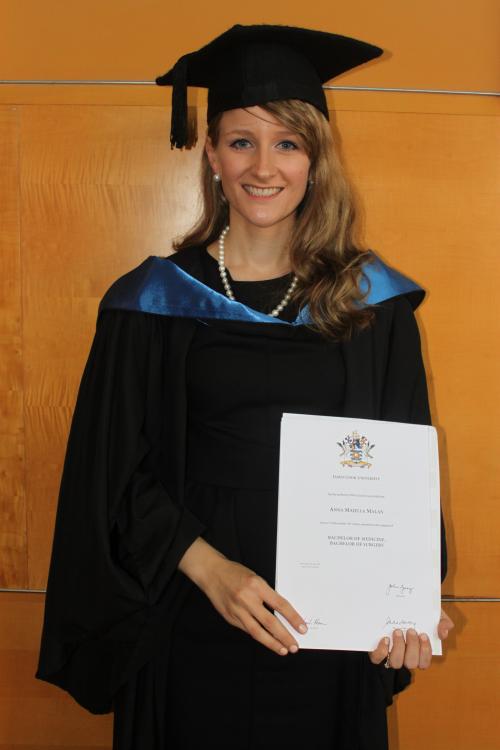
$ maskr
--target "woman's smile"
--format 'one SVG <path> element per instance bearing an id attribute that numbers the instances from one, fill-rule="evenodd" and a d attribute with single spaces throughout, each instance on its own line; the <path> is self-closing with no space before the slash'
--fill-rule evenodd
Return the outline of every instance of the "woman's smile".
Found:
<path id="1" fill-rule="evenodd" d="M 242 187 L 249 196 L 254 199 L 265 199 L 267 200 L 276 196 L 281 193 L 285 189 L 282 187 L 266 187 L 264 188 L 251 185 L 243 185 Z"/>
<path id="2" fill-rule="evenodd" d="M 302 136 L 287 127 L 275 117 L 258 106 L 243 109 L 235 109 L 224 112 L 220 122 L 220 133 L 216 147 L 207 139 L 206 150 L 214 173 L 219 174 L 221 188 L 230 208 L 229 223 L 234 223 L 235 216 L 249 226 L 266 228 L 284 223 L 292 229 L 295 219 L 295 213 L 307 190 L 311 163 Z"/>

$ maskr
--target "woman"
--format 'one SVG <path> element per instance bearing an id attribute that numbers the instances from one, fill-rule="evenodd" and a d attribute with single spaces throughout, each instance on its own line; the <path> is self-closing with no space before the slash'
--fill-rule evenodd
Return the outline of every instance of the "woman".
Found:
<path id="1" fill-rule="evenodd" d="M 91 712 L 115 711 L 114 746 L 117 750 L 208 747 L 227 748 L 308 747 L 343 749 L 387 747 L 385 707 L 409 681 L 407 667 L 428 668 L 432 655 L 426 634 L 394 632 L 391 647 L 384 639 L 372 654 L 299 649 L 294 633 L 308 630 L 300 612 L 274 590 L 274 580 L 280 416 L 286 411 L 428 423 L 429 411 L 417 329 L 412 310 L 422 296 L 417 286 L 357 248 L 352 199 L 333 144 L 321 81 L 379 55 L 381 49 L 344 37 L 288 27 L 234 27 L 198 52 L 183 58 L 158 83 L 173 83 L 172 144 L 181 147 L 188 143 L 185 96 L 186 83 L 209 86 L 208 131 L 202 166 L 204 209 L 201 219 L 169 258 L 151 257 L 113 284 L 101 301 L 96 333 L 78 395 L 61 485 L 38 676 L 63 687 Z M 438 633 L 444 639 L 453 623 L 443 614 Z M 272 610 L 281 612 L 289 626 L 282 625 Z"/>

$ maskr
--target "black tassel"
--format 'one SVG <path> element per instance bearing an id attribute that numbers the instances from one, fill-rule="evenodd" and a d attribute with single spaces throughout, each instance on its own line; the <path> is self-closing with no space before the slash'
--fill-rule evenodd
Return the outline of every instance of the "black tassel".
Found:
<path id="1" fill-rule="evenodd" d="M 175 147 L 181 149 L 186 146 L 188 139 L 187 86 L 187 62 L 188 54 L 178 60 L 172 71 L 172 106 L 171 127 L 170 140 L 172 149 Z"/>

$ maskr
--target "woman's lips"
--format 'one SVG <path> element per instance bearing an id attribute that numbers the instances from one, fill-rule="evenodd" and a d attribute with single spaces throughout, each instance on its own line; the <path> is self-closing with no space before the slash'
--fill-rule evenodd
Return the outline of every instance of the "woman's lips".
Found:
<path id="1" fill-rule="evenodd" d="M 277 196 L 282 192 L 284 188 L 275 189 L 275 191 L 269 194 L 256 194 L 255 192 L 251 192 L 248 188 L 252 188 L 257 189 L 253 186 L 243 185 L 242 187 L 247 195 L 251 198 L 259 200 L 269 200 Z M 267 190 L 267 188 L 263 190 Z"/>

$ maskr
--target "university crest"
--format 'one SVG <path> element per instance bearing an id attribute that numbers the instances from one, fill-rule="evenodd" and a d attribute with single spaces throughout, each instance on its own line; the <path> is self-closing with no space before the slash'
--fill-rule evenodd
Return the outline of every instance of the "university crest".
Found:
<path id="1" fill-rule="evenodd" d="M 357 431 L 353 431 L 351 434 L 346 436 L 342 442 L 336 444 L 341 448 L 342 452 L 339 457 L 343 459 L 340 463 L 343 466 L 365 468 L 370 468 L 373 464 L 365 459 L 374 459 L 370 452 L 375 446 L 369 442 L 368 438 L 360 435 Z"/>

